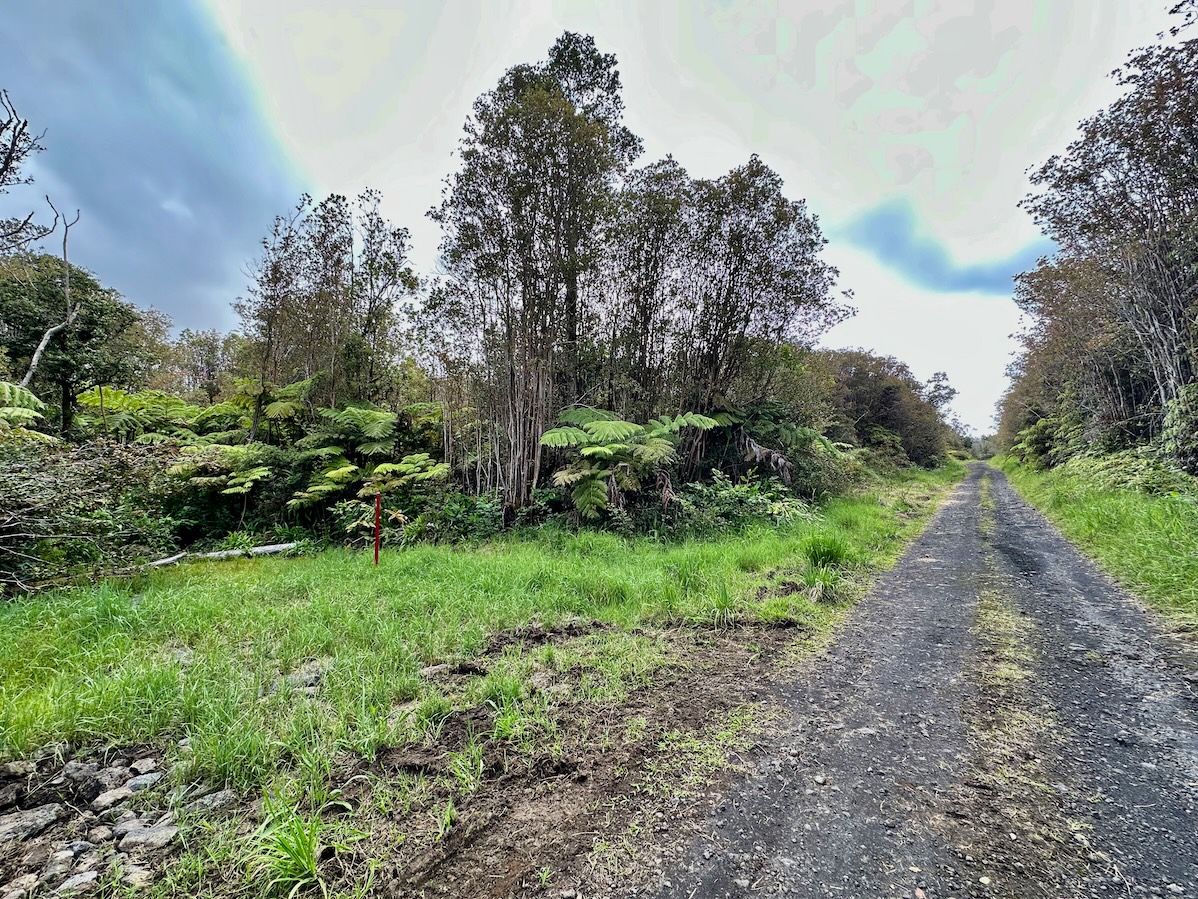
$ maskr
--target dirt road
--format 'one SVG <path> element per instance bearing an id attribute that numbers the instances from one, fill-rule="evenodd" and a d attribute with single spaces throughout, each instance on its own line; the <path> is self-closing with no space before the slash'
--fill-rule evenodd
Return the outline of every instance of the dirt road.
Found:
<path id="1" fill-rule="evenodd" d="M 978 463 L 893 571 L 883 578 L 826 655 L 812 662 L 807 676 L 781 690 L 793 717 L 763 749 L 755 775 L 722 801 L 679 865 L 666 873 L 659 893 L 684 899 L 727 896 L 952 897 L 1198 896 L 1198 658 L 1192 647 L 1162 634 L 1156 619 L 1104 577 L 1011 489 L 1000 472 Z"/>

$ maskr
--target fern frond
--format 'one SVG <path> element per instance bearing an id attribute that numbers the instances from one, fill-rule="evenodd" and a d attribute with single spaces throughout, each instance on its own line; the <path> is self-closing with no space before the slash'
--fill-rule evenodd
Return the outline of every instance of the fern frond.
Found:
<path id="1" fill-rule="evenodd" d="M 558 427 L 545 432 L 539 440 L 542 445 L 553 447 L 582 446 L 590 443 L 592 439 L 590 434 L 575 427 Z"/>
<path id="2" fill-rule="evenodd" d="M 615 443 L 624 442 L 635 436 L 644 435 L 645 431 L 643 426 L 628 421 L 618 420 L 600 419 L 585 424 L 584 428 L 594 441 L 606 443 Z"/>
<path id="3" fill-rule="evenodd" d="M 610 411 L 597 409 L 585 406 L 567 408 L 559 415 L 559 419 L 562 423 L 584 426 L 592 422 L 603 420 L 608 421 L 619 420 L 619 416 Z"/>
<path id="4" fill-rule="evenodd" d="M 571 499 L 582 517 L 588 519 L 596 519 L 607 507 L 607 490 L 606 479 L 602 477 L 592 477 L 579 482 L 571 492 Z"/>

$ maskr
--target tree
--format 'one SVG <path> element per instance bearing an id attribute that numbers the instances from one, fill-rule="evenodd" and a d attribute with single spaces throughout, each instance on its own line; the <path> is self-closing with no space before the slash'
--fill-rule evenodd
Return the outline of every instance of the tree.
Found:
<path id="1" fill-rule="evenodd" d="M 464 354 L 482 362 L 488 414 L 504 438 L 495 444 L 505 502 L 510 508 L 525 504 L 541 473 L 541 435 L 558 406 L 576 401 L 583 387 L 579 375 L 582 344 L 598 317 L 583 305 L 583 281 L 596 273 L 603 216 L 610 210 L 618 176 L 639 151 L 639 142 L 621 123 L 620 81 L 613 56 L 598 53 L 592 38 L 566 33 L 554 45 L 546 62 L 509 68 L 495 88 L 477 99 L 461 145 L 462 167 L 448 182 L 442 204 L 430 213 L 446 232 L 440 249 L 449 280 L 432 298 L 434 312 L 457 321 Z"/>
<path id="2" fill-rule="evenodd" d="M 43 149 L 41 140 L 44 135 L 31 131 L 29 122 L 19 115 L 6 90 L 0 90 L 0 195 L 6 194 L 12 186 L 31 183 L 32 178 L 22 173 L 22 166 Z M 37 224 L 34 220 L 34 213 L 30 212 L 23 217 L 0 219 L 0 254 L 10 253 L 48 235 L 52 229 Z"/>
<path id="3" fill-rule="evenodd" d="M 145 354 L 131 352 L 136 330 L 159 327 L 112 289 L 104 288 L 88 271 L 69 265 L 70 281 L 69 295 L 61 260 L 45 254 L 24 254 L 5 258 L 0 266 L 0 339 L 18 369 L 27 371 L 28 384 L 43 400 L 53 394 L 58 404 L 60 430 L 65 434 L 71 430 L 76 394 L 93 385 L 137 386 L 145 376 L 147 360 L 152 363 L 153 349 Z M 62 317 L 67 295 L 74 314 L 64 323 Z"/>

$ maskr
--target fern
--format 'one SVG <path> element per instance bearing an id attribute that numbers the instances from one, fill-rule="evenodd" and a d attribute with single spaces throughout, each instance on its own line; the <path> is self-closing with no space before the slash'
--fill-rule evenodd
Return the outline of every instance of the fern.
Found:
<path id="1" fill-rule="evenodd" d="M 570 487 L 573 504 L 583 518 L 595 519 L 611 506 L 622 507 L 624 494 L 639 492 L 646 475 L 653 474 L 656 481 L 661 467 L 674 461 L 680 432 L 687 428 L 705 430 L 718 425 L 714 419 L 694 413 L 686 413 L 677 417 L 662 416 L 643 425 L 623 420 L 608 411 L 574 406 L 561 414 L 562 426 L 548 430 L 541 437 L 541 445 L 564 450 L 572 458 L 566 466 L 554 474 L 554 482 L 558 487 Z"/>
<path id="2" fill-rule="evenodd" d="M 45 404 L 26 388 L 13 383 L 0 381 L 0 436 L 20 440 L 30 440 L 53 441 L 54 438 L 26 427 L 44 418 Z"/>

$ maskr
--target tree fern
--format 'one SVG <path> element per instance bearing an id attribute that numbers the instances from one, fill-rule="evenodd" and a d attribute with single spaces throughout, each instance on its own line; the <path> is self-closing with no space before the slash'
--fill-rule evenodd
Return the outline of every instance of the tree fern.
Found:
<path id="1" fill-rule="evenodd" d="M 554 483 L 560 487 L 570 487 L 573 504 L 583 518 L 593 519 L 614 504 L 617 508 L 622 504 L 624 493 L 637 493 L 648 475 L 656 476 L 661 467 L 674 461 L 680 432 L 687 428 L 706 430 L 717 425 L 714 419 L 694 413 L 686 413 L 677 417 L 662 416 L 643 425 L 620 419 L 611 412 L 574 406 L 561 414 L 562 426 L 546 431 L 541 438 L 541 444 L 567 452 L 568 464 L 554 475 Z"/>

